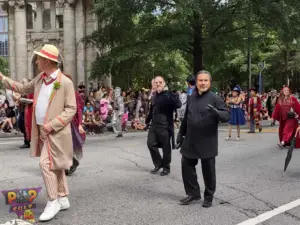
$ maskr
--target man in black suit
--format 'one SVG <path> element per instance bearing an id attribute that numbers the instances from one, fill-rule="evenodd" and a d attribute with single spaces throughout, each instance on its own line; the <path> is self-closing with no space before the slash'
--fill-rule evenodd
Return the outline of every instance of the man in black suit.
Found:
<path id="1" fill-rule="evenodd" d="M 202 170 L 205 186 L 203 207 L 207 208 L 212 206 L 213 197 L 216 189 L 215 157 L 218 155 L 218 125 L 219 121 L 224 122 L 228 122 L 230 118 L 230 114 L 221 98 L 210 90 L 212 81 L 210 73 L 206 71 L 200 71 L 196 76 L 196 87 L 191 96 L 189 95 L 184 118 L 181 125 L 179 133 L 177 137 L 177 144 L 179 148 L 182 144 L 181 150 L 182 158 L 182 174 L 185 190 L 187 197 L 181 200 L 181 204 L 186 205 L 201 199 L 200 188 L 197 180 L 196 165 L 201 158 Z"/>

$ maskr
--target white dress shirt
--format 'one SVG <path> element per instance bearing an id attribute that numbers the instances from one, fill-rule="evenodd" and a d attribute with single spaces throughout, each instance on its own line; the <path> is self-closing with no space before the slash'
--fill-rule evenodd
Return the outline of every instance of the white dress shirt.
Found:
<path id="1" fill-rule="evenodd" d="M 37 125 L 44 125 L 44 121 L 46 116 L 46 114 L 48 107 L 50 96 L 54 87 L 54 82 L 50 83 L 52 84 L 46 85 L 43 81 L 37 101 L 35 109 L 36 121 Z M 56 79 L 59 71 L 59 69 L 50 75 L 51 78 Z"/>

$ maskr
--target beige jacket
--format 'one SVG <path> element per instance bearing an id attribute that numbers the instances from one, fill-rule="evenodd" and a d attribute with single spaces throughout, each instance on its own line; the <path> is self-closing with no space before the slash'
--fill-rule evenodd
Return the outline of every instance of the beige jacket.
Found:
<path id="1" fill-rule="evenodd" d="M 49 123 L 53 129 L 46 139 L 47 148 L 50 160 L 50 170 L 68 170 L 72 164 L 73 150 L 72 138 L 70 122 L 71 122 L 73 117 L 76 113 L 76 102 L 74 86 L 72 81 L 60 72 L 59 71 L 56 81 L 61 85 L 59 89 L 53 89 L 49 102 L 45 120 L 45 124 Z M 8 78 L 3 81 L 3 84 L 8 88 L 23 95 L 27 94 L 34 93 L 32 124 L 31 157 L 40 157 L 42 145 L 38 128 L 36 122 L 35 110 L 36 104 L 43 81 L 41 73 L 30 82 L 26 84 L 18 83 Z"/>

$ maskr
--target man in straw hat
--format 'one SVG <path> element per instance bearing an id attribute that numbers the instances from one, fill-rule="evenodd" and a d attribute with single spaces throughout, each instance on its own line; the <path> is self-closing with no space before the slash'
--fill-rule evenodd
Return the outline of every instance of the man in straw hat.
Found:
<path id="1" fill-rule="evenodd" d="M 69 191 L 65 174 L 65 170 L 68 170 L 72 164 L 73 150 L 70 123 L 76 112 L 76 104 L 75 93 L 72 81 L 61 73 L 58 67 L 58 61 L 59 51 L 55 46 L 46 44 L 39 52 L 34 52 L 37 56 L 37 65 L 39 70 L 43 72 L 36 76 L 31 82 L 24 84 L 18 83 L 6 77 L 0 72 L 0 78 L 3 82 L 4 86 L 16 92 L 23 94 L 34 93 L 32 124 L 31 156 L 36 157 L 40 157 L 40 166 L 49 200 L 44 211 L 40 217 L 40 221 L 47 221 L 53 219 L 56 214 L 61 210 L 67 210 L 70 206 L 68 198 Z"/>

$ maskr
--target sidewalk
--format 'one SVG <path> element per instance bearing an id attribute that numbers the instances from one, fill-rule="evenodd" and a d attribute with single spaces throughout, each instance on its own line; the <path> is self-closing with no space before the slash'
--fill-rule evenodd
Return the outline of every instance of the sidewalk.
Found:
<path id="1" fill-rule="evenodd" d="M 0 225 L 32 225 L 32 223 L 29 223 L 25 221 L 17 219 L 17 220 L 8 221 L 8 222 L 1 224 Z"/>

